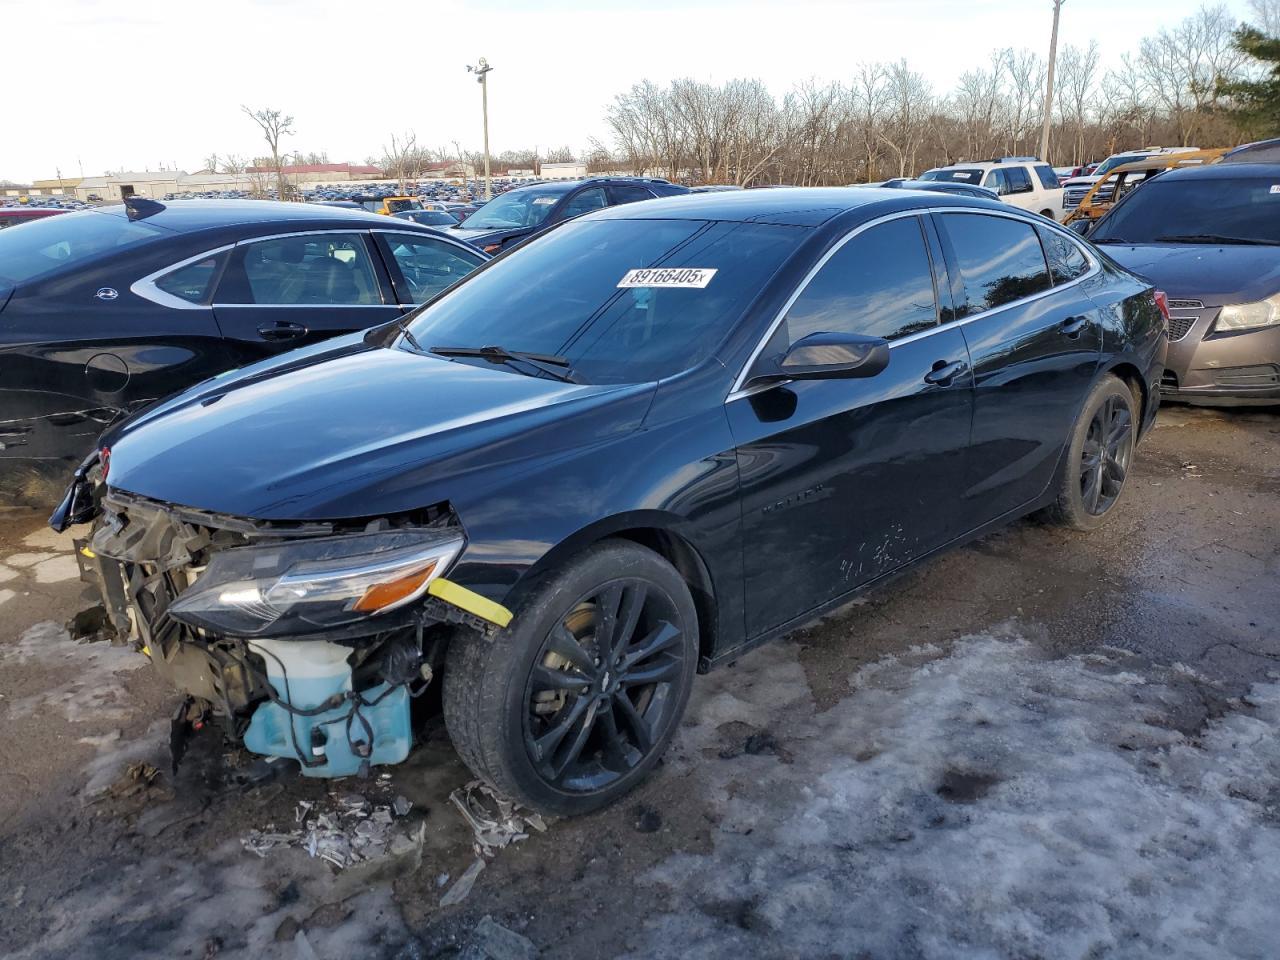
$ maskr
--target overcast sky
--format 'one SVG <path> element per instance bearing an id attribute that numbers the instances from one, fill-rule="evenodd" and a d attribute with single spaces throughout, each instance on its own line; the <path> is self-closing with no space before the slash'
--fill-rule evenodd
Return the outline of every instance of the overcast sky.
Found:
<path id="1" fill-rule="evenodd" d="M 648 0 L 624 3 L 580 0 L 507 0 L 428 2 L 424 0 L 0 0 L 4 40 L 0 64 L 0 101 L 5 105 L 5 134 L 0 139 L 0 180 L 101 174 L 106 169 L 200 168 L 209 153 L 265 153 L 254 124 L 239 112 L 239 104 L 276 107 L 294 115 L 296 134 L 284 143 L 289 150 L 326 151 L 332 161 L 362 161 L 380 151 L 392 132 L 415 130 L 422 145 L 480 148 L 480 90 L 463 67 L 484 55 L 495 68 L 490 77 L 491 149 L 586 145 L 590 137 L 605 135 L 603 112 L 613 97 L 644 77 L 660 82 L 683 76 L 716 82 L 736 77 L 760 77 L 779 95 L 800 78 L 846 79 L 859 61 L 905 58 L 944 92 L 964 70 L 986 62 L 991 50 L 1009 46 L 1047 53 L 1051 0 Z M 1061 44 L 1099 42 L 1107 65 L 1161 25 L 1172 25 L 1195 10 L 1199 0 L 1067 0 L 1062 10 Z M 1227 4 L 1237 17 L 1245 14 L 1244 0 Z"/>

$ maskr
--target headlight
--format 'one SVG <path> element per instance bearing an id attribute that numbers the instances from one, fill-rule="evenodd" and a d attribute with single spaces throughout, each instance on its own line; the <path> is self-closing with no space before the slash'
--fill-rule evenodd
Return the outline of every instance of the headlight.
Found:
<path id="1" fill-rule="evenodd" d="M 445 572 L 460 552 L 464 540 L 454 531 L 400 530 L 227 549 L 214 555 L 203 575 L 168 608 L 174 618 L 189 625 L 232 636 L 287 636 L 333 629 L 397 609 L 422 597 L 431 581 Z"/>
<path id="2" fill-rule="evenodd" d="M 1221 309 L 1216 324 L 1216 330 L 1232 330 L 1253 329 L 1275 324 L 1280 322 L 1280 293 L 1259 302 L 1237 305 L 1228 305 Z"/>

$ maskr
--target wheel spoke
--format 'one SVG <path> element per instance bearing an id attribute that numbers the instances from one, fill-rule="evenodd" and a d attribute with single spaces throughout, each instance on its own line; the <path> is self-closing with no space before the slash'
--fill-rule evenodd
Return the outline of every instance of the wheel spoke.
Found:
<path id="1" fill-rule="evenodd" d="M 597 672 L 597 667 L 592 657 L 581 645 L 569 629 L 561 622 L 553 629 L 548 649 L 570 663 L 582 673 L 588 676 L 593 676 Z"/>
<path id="2" fill-rule="evenodd" d="M 546 760 L 557 748 L 577 722 L 581 719 L 591 701 L 589 698 L 581 697 L 576 699 L 572 705 L 562 711 L 564 717 L 540 737 L 533 741 L 536 760 Z"/>
<path id="3" fill-rule="evenodd" d="M 562 778 L 567 770 L 579 757 L 594 727 L 600 713 L 595 709 L 588 709 L 578 722 L 576 732 L 568 747 L 564 749 L 552 763 L 553 780 L 558 780 Z M 596 701 L 592 701 L 593 708 Z"/>
<path id="4" fill-rule="evenodd" d="M 617 621 L 616 638 L 613 648 L 615 662 L 628 645 L 635 634 L 647 597 L 647 589 L 643 583 L 628 584 L 624 589 Z"/>
<path id="5" fill-rule="evenodd" d="M 610 585 L 597 596 L 596 603 L 598 608 L 594 632 L 594 637 L 603 663 L 610 662 L 618 636 L 618 615 L 624 591 L 621 583 L 615 583 Z"/>
<path id="6" fill-rule="evenodd" d="M 592 679 L 577 673 L 553 668 L 540 664 L 534 667 L 531 676 L 532 691 L 536 692 L 547 691 L 569 691 L 577 693 L 588 689 L 592 683 Z"/>
<path id="7" fill-rule="evenodd" d="M 602 705 L 599 712 L 599 722 L 602 728 L 605 745 L 606 754 L 617 770 L 626 770 L 630 765 L 627 760 L 625 749 L 625 740 L 619 728 L 615 714 L 613 701 L 609 700 Z"/>
<path id="8" fill-rule="evenodd" d="M 1102 473 L 1101 465 L 1090 472 L 1089 479 L 1083 494 L 1084 503 L 1089 512 L 1096 514 L 1102 490 Z"/>
<path id="9" fill-rule="evenodd" d="M 632 733 L 633 741 L 642 754 L 646 753 L 653 747 L 653 737 L 651 728 L 648 722 L 638 711 L 625 691 L 620 691 L 614 698 L 614 704 L 625 723 Z"/>
<path id="10" fill-rule="evenodd" d="M 666 660 L 647 666 L 634 668 L 628 671 L 619 678 L 619 684 L 623 686 L 640 686 L 657 683 L 671 682 L 679 677 L 682 666 L 679 660 Z"/>
<path id="11" fill-rule="evenodd" d="M 663 621 L 645 637 L 626 657 L 619 665 L 619 670 L 625 675 L 631 668 L 667 648 L 676 645 L 681 637 L 681 633 L 671 622 Z"/>

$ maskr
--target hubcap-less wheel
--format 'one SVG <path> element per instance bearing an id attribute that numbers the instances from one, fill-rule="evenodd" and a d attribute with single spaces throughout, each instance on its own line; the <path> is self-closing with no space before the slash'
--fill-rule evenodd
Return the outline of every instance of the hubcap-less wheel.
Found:
<path id="1" fill-rule="evenodd" d="M 1132 418 L 1128 406 L 1118 396 L 1109 396 L 1097 410 L 1090 422 L 1082 451 L 1080 469 L 1081 493 L 1084 507 L 1092 516 L 1100 516 L 1108 511 L 1118 499 L 1124 484 L 1132 452 Z"/>
<path id="2" fill-rule="evenodd" d="M 525 747 L 539 775 L 558 790 L 574 793 L 596 792 L 623 777 L 653 751 L 680 708 L 677 686 L 685 668 L 682 618 L 673 600 L 655 585 L 639 579 L 618 579 L 605 584 L 580 600 L 551 630 L 536 658 L 526 686 Z"/>

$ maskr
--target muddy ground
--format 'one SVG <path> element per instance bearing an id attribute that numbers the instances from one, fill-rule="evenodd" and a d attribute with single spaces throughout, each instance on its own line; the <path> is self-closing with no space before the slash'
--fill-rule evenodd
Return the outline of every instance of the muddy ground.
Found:
<path id="1" fill-rule="evenodd" d="M 328 783 L 268 772 L 205 736 L 174 778 L 167 765 L 167 718 L 176 701 L 133 652 L 70 642 L 61 625 L 81 607 L 80 591 L 66 547 L 30 512 L 0 512 L 0 956 L 24 958 L 264 958 L 575 957 L 1275 957 L 1280 883 L 1280 415 L 1168 407 L 1141 452 L 1124 507 L 1103 532 L 1081 536 L 1028 520 L 927 564 L 885 590 L 701 679 L 683 728 L 658 775 L 624 802 L 601 814 L 554 825 L 493 855 L 461 904 L 440 906 L 476 858 L 470 830 L 446 797 L 470 779 L 434 720 L 412 759 L 381 780 Z M 252 831 L 293 830 L 300 800 L 333 811 L 353 791 L 380 805 L 402 795 L 414 805 L 389 827 L 397 852 L 342 870 L 295 847 L 252 854 L 241 842 Z M 139 760 L 160 770 L 150 784 L 119 778 Z"/>

